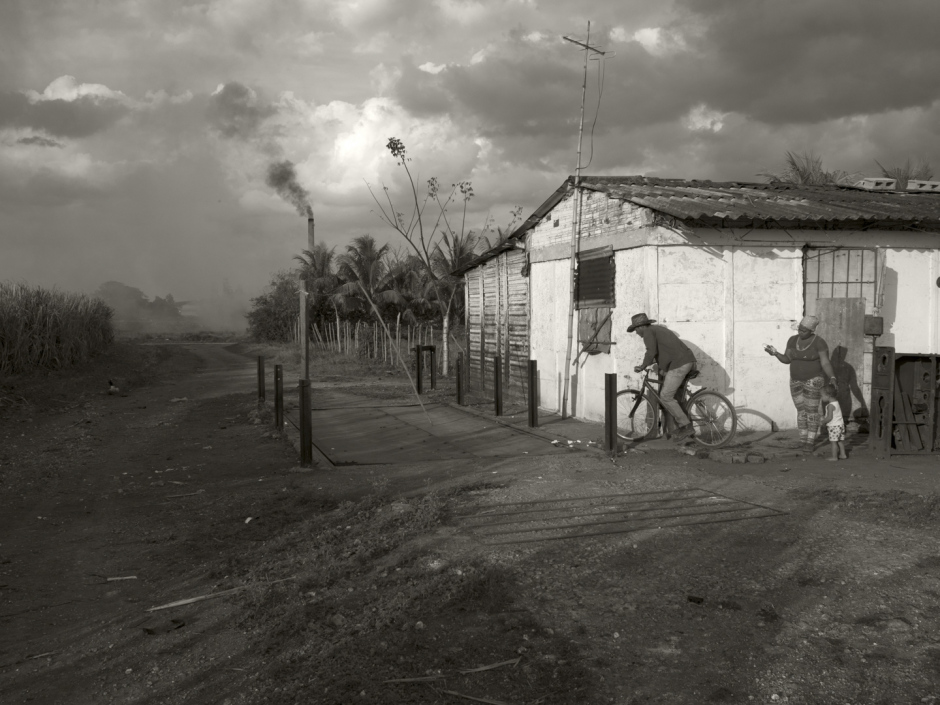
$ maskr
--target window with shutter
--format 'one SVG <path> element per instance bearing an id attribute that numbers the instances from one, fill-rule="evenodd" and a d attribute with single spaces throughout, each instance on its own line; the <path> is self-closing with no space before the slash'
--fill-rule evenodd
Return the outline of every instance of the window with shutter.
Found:
<path id="1" fill-rule="evenodd" d="M 614 292 L 615 268 L 612 246 L 584 251 L 578 254 L 578 265 L 576 275 L 576 303 L 578 309 L 609 307 L 615 306 Z"/>

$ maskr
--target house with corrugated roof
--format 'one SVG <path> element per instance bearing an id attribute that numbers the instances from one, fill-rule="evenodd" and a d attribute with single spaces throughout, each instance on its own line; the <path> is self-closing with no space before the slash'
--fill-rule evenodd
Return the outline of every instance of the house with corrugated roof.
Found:
<path id="1" fill-rule="evenodd" d="M 568 179 L 505 241 L 464 267 L 471 388 L 492 385 L 494 358 L 499 355 L 504 391 L 524 395 L 528 359 L 538 361 L 540 407 L 558 411 L 567 397 L 567 413 L 585 419 L 603 419 L 605 373 L 617 373 L 621 389 L 639 385 L 633 367 L 644 357 L 642 339 L 626 331 L 633 314 L 643 312 L 675 331 L 695 352 L 702 375 L 693 382 L 720 391 L 733 401 L 744 429 L 795 428 L 796 414 L 788 391 L 788 369 L 764 353 L 766 343 L 783 349 L 796 321 L 808 313 L 820 316 L 819 334 L 827 341 L 840 383 L 843 410 L 860 419 L 868 415 L 873 346 L 892 346 L 899 352 L 940 354 L 940 182 L 911 181 L 902 192 L 892 179 L 864 179 L 854 186 L 694 181 L 662 178 L 589 176 L 575 190 L 573 177 Z M 574 311 L 569 355 L 569 313 Z"/>

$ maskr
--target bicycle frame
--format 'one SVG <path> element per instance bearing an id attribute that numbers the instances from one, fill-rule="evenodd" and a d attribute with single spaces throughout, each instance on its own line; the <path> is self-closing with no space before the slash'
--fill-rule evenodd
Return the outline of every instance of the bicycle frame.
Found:
<path id="1" fill-rule="evenodd" d="M 660 394 L 665 380 L 665 376 L 658 376 L 656 380 L 657 384 L 656 388 L 649 380 L 651 372 L 647 368 L 642 381 L 641 388 L 645 393 L 649 393 L 652 399 L 655 399 L 658 408 L 670 418 L 673 418 L 664 405 Z M 684 411 L 686 411 L 686 405 L 687 389 L 689 381 L 688 375 L 680 385 L 676 395 L 676 400 Z M 630 411 L 629 418 L 632 419 L 642 400 L 642 395 L 637 397 L 636 401 Z"/>

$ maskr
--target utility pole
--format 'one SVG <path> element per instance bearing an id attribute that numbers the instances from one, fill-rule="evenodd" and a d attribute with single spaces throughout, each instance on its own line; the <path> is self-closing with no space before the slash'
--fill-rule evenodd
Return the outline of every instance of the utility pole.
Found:
<path id="1" fill-rule="evenodd" d="M 587 37 L 586 42 L 581 42 L 564 35 L 564 40 L 584 48 L 584 67 L 580 113 L 577 156 L 573 201 L 571 249 L 570 262 L 570 291 L 568 333 L 568 341 L 564 368 L 563 397 L 561 408 L 561 419 L 567 418 L 571 360 L 576 299 L 576 292 L 575 288 L 577 265 L 577 256 L 581 225 L 581 199 L 580 184 L 582 143 L 587 76 L 587 67 L 589 58 L 592 52 L 603 57 L 604 52 L 590 45 L 590 20 L 587 25 Z"/>

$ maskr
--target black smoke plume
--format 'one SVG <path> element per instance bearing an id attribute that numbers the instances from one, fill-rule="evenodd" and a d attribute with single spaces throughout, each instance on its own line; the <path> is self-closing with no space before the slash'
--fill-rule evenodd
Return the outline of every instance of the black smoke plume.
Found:
<path id="1" fill-rule="evenodd" d="M 309 201 L 309 192 L 299 184 L 293 162 L 287 160 L 270 164 L 268 169 L 266 181 L 267 185 L 274 189 L 283 199 L 293 205 L 301 216 L 313 218 L 313 211 Z"/>

